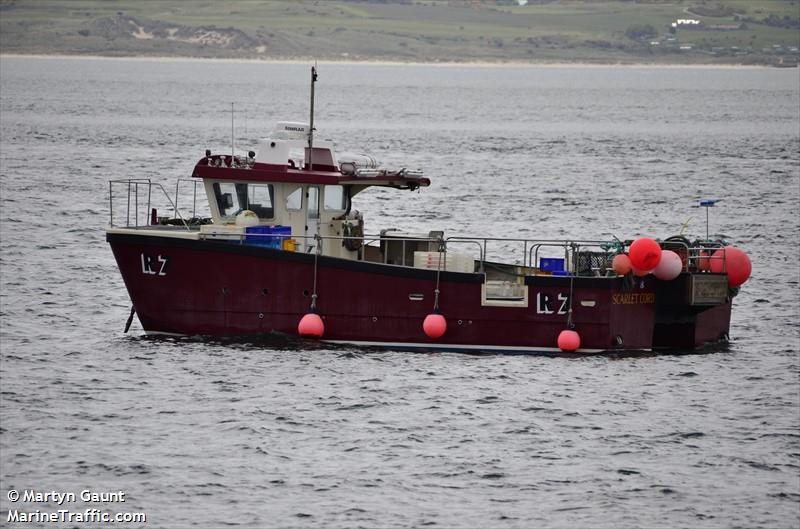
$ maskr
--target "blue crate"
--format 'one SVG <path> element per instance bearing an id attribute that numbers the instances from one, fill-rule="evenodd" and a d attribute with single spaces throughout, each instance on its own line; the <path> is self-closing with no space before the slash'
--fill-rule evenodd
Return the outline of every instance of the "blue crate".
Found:
<path id="1" fill-rule="evenodd" d="M 552 273 L 564 271 L 564 266 L 565 260 L 562 258 L 540 258 L 539 268 L 541 270 L 539 271 L 554 272 Z"/>
<path id="2" fill-rule="evenodd" d="M 571 272 L 563 270 L 556 270 L 552 272 L 553 277 L 554 276 L 571 276 L 572 274 Z"/>
<path id="3" fill-rule="evenodd" d="M 281 249 L 283 240 L 291 238 L 291 226 L 252 226 L 246 228 L 245 240 L 245 244 L 253 245 L 272 248 Z"/>

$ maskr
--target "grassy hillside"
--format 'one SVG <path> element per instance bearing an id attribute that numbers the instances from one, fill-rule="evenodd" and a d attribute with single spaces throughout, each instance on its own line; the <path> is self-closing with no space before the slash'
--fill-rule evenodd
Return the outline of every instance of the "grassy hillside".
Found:
<path id="1" fill-rule="evenodd" d="M 577 61 L 583 62 L 744 63 L 797 65 L 800 42 L 800 0 L 645 0 L 633 1 L 575 0 L 532 0 L 522 7 L 515 1 L 445 1 L 249 0 L 222 2 L 209 0 L 0 0 L 0 51 L 4 53 L 174 56 L 282 59 L 302 58 L 363 60 L 450 61 Z M 705 29 L 669 29 L 672 23 L 685 17 L 701 21 Z"/>

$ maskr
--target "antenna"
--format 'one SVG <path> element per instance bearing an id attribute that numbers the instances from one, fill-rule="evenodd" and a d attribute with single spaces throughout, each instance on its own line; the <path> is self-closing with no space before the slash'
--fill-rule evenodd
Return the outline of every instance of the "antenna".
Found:
<path id="1" fill-rule="evenodd" d="M 310 103 L 310 114 L 308 138 L 309 160 L 309 169 L 313 171 L 313 142 L 314 122 L 314 92 L 315 84 L 317 80 L 316 61 L 315 62 L 315 66 L 312 66 L 311 71 Z"/>
<path id="2" fill-rule="evenodd" d="M 716 201 L 714 200 L 701 200 L 699 205 L 706 208 L 706 241 L 709 241 L 709 208 L 714 206 Z"/>
<path id="3" fill-rule="evenodd" d="M 232 151 L 231 166 L 232 167 L 234 163 L 234 104 L 232 101 L 231 106 L 231 147 Z"/>

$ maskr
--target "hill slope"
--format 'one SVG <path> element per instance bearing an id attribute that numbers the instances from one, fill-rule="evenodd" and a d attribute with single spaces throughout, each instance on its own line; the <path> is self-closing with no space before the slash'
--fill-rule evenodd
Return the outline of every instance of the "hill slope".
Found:
<path id="1" fill-rule="evenodd" d="M 0 52 L 23 54 L 76 54 L 122 56 L 218 57 L 276 59 L 315 58 L 324 60 L 499 61 L 626 63 L 740 63 L 797 65 L 800 42 L 800 3 L 796 0 L 723 0 L 718 4 L 699 0 L 648 0 L 630 1 L 576 0 L 532 0 L 525 6 L 507 0 L 485 1 L 351 1 L 343 0 L 309 1 L 245 0 L 229 3 L 206 0 L 0 0 Z M 698 20 L 698 24 L 670 27 L 678 19 Z"/>

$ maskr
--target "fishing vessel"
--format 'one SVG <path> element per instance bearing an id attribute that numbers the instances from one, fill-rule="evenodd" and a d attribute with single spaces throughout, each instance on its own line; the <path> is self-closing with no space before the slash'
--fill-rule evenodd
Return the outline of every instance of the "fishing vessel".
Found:
<path id="1" fill-rule="evenodd" d="M 316 73 L 312 68 L 310 121 L 280 122 L 253 152 L 206 153 L 196 163 L 189 179 L 180 179 L 172 196 L 159 184 L 145 179 L 112 180 L 109 184 L 110 224 L 105 232 L 133 305 L 125 331 L 136 316 L 147 334 L 218 336 L 253 336 L 271 333 L 305 336 L 328 342 L 405 349 L 546 354 L 572 352 L 641 351 L 664 347 L 690 349 L 728 338 L 733 297 L 750 273 L 750 262 L 745 253 L 720 241 L 671 237 L 664 240 L 563 240 L 489 237 L 485 235 L 446 234 L 434 226 L 422 233 L 410 233 L 397 226 L 369 231 L 357 207 L 360 192 L 375 187 L 414 191 L 430 186 L 431 180 L 419 171 L 381 166 L 371 155 L 336 152 L 332 141 L 315 139 L 313 104 Z M 203 198 L 207 199 L 207 215 L 197 214 Z M 511 247 L 513 259 L 502 259 Z M 162 210 L 153 206 L 161 196 Z"/>

